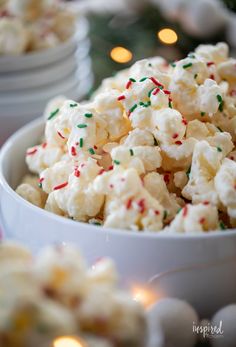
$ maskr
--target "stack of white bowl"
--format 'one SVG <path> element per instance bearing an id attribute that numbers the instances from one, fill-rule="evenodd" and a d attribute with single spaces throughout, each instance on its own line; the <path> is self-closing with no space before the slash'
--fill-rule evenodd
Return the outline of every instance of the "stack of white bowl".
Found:
<path id="1" fill-rule="evenodd" d="M 0 57 L 0 145 L 12 133 L 27 122 L 42 115 L 47 102 L 54 97 L 59 95 L 63 95 L 74 100 L 79 100 L 89 91 L 92 85 L 93 81 L 91 66 L 91 61 L 89 56 L 90 42 L 88 36 L 89 26 L 87 20 L 83 17 L 78 20 L 76 33 L 70 40 L 53 48 L 38 52 L 17 56 L 6 56 Z"/>

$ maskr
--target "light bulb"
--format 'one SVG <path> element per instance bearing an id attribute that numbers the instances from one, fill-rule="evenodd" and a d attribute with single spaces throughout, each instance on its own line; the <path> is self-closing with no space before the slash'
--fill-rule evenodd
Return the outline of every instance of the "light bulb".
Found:
<path id="1" fill-rule="evenodd" d="M 160 41 L 166 44 L 173 44 L 177 42 L 178 38 L 177 33 L 173 30 L 169 28 L 165 28 L 161 30 L 157 33 L 157 35 Z"/>
<path id="2" fill-rule="evenodd" d="M 111 50 L 110 55 L 111 59 L 118 63 L 126 63 L 132 60 L 133 56 L 132 52 L 124 47 L 118 46 L 116 47 L 115 47 Z"/>

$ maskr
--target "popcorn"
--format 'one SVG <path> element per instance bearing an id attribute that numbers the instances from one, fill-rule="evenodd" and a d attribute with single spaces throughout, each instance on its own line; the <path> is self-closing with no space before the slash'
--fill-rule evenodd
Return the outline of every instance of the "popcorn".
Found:
<path id="1" fill-rule="evenodd" d="M 60 245 L 46 248 L 37 256 L 33 258 L 30 252 L 23 247 L 12 243 L 1 243 L 0 249 L 0 342 L 9 347 L 19 347 L 26 346 L 31 347 L 51 345 L 53 341 L 65 336 L 80 342 L 89 347 L 124 347 L 128 345 L 136 347 L 142 347 L 146 337 L 146 326 L 144 309 L 125 292 L 118 289 L 116 285 L 117 276 L 114 264 L 108 259 L 102 260 L 92 268 L 87 267 L 78 249 L 68 245 L 66 246 Z"/>
<path id="2" fill-rule="evenodd" d="M 226 44 L 220 43 L 216 45 L 202 45 L 185 58 L 169 66 L 165 60 L 159 57 L 145 59 L 137 62 L 129 68 L 120 72 L 115 76 L 104 80 L 92 99 L 82 104 L 60 97 L 52 101 L 46 109 L 44 117 L 46 123 L 44 144 L 27 149 L 26 163 L 31 171 L 39 175 L 39 183 L 44 196 L 40 195 L 40 189 L 34 184 L 20 186 L 17 191 L 27 200 L 49 211 L 74 220 L 107 227 L 140 231 L 168 231 L 167 225 L 179 222 L 178 211 L 185 206 L 188 199 L 190 211 L 204 211 L 201 218 L 205 218 L 205 214 L 207 203 L 213 209 L 212 218 L 203 225 L 196 220 L 193 224 L 197 232 L 211 231 L 220 227 L 222 221 L 218 221 L 217 208 L 228 227 L 236 226 L 235 207 L 230 197 L 234 195 L 234 175 L 227 161 L 235 162 L 236 122 L 236 90 L 234 78 L 235 59 L 228 57 L 228 48 Z M 177 229 L 181 232 L 194 232 L 187 224 L 191 223 L 187 217 L 187 223 L 180 223 Z M 218 183 L 218 177 L 225 177 L 227 190 Z"/>
<path id="3" fill-rule="evenodd" d="M 66 7 L 61 0 L 7 0 L 0 3 L 1 10 L 6 12 L 9 16 L 0 18 L 0 55 L 18 55 L 27 53 L 33 51 L 45 49 L 57 46 L 62 42 L 69 39 L 75 33 L 75 16 Z"/>

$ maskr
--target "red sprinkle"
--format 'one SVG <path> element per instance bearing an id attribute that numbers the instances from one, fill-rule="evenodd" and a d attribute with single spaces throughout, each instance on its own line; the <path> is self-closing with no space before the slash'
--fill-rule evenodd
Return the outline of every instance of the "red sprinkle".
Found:
<path id="1" fill-rule="evenodd" d="M 216 64 L 212 61 L 208 62 L 207 61 L 207 66 L 210 66 Z"/>
<path id="2" fill-rule="evenodd" d="M 129 118 L 131 114 L 131 113 L 130 109 L 127 114 L 128 119 Z"/>
<path id="3" fill-rule="evenodd" d="M 119 101 L 126 99 L 127 98 L 123 95 L 120 96 L 116 99 Z"/>
<path id="4" fill-rule="evenodd" d="M 160 91 L 159 87 L 158 89 L 157 87 L 153 92 L 152 94 L 155 95 L 157 95 Z"/>
<path id="5" fill-rule="evenodd" d="M 163 90 L 163 91 L 166 95 L 170 95 L 171 93 L 171 92 L 167 90 Z"/>
<path id="6" fill-rule="evenodd" d="M 164 174 L 164 180 L 166 184 L 169 184 L 170 182 L 170 174 L 166 173 L 168 174 Z"/>
<path id="7" fill-rule="evenodd" d="M 232 156 L 229 157 L 231 158 L 229 159 L 234 160 L 234 157 Z"/>
<path id="8" fill-rule="evenodd" d="M 99 148 L 95 145 L 94 144 L 94 149 L 97 150 Z"/>
<path id="9" fill-rule="evenodd" d="M 75 169 L 74 173 L 75 177 L 80 177 L 80 172 L 77 167 L 76 169 L 75 167 Z"/>
<path id="10" fill-rule="evenodd" d="M 42 148 L 46 148 L 47 144 L 46 142 L 42 144 Z"/>
<path id="11" fill-rule="evenodd" d="M 211 203 L 208 201 L 204 201 L 203 204 L 205 205 L 209 205 Z"/>
<path id="12" fill-rule="evenodd" d="M 68 182 L 65 182 L 53 188 L 53 190 L 59 190 L 67 186 L 68 184 Z"/>
<path id="13" fill-rule="evenodd" d="M 160 211 L 156 210 L 154 211 L 156 215 L 160 215 Z"/>
<path id="14" fill-rule="evenodd" d="M 98 172 L 98 175 L 102 175 L 105 171 L 106 170 L 102 169 Z"/>
<path id="15" fill-rule="evenodd" d="M 172 137 L 174 139 L 175 139 L 180 135 L 178 133 L 174 133 Z"/>
<path id="16" fill-rule="evenodd" d="M 132 204 L 132 199 L 131 198 L 127 201 L 126 205 L 126 209 L 129 210 L 131 208 Z"/>
<path id="17" fill-rule="evenodd" d="M 76 154 L 76 149 L 73 145 L 71 148 L 71 154 L 72 156 L 76 156 L 77 152 Z"/>
<path id="18" fill-rule="evenodd" d="M 186 125 L 188 124 L 188 121 L 184 118 L 183 117 L 182 122 L 185 126 Z"/>
<path id="19" fill-rule="evenodd" d="M 109 186 L 111 189 L 115 187 L 113 186 L 115 185 L 111 184 Z"/>
<path id="20" fill-rule="evenodd" d="M 215 80 L 214 74 L 211 74 L 209 77 L 210 79 Z"/>
<path id="21" fill-rule="evenodd" d="M 111 166 L 110 165 L 108 169 L 109 171 L 113 170 L 114 166 L 112 165 Z"/>
<path id="22" fill-rule="evenodd" d="M 129 89 L 132 84 L 132 82 L 133 81 L 129 80 L 126 85 L 126 89 Z"/>
<path id="23" fill-rule="evenodd" d="M 145 209 L 145 199 L 141 199 L 138 203 L 138 205 L 140 209 L 140 213 L 144 213 Z"/>
<path id="24" fill-rule="evenodd" d="M 57 133 L 62 139 L 66 139 L 65 138 L 58 130 Z"/>
<path id="25" fill-rule="evenodd" d="M 175 144 L 178 145 L 182 145 L 182 142 L 178 140 L 179 141 L 175 141 Z"/>
<path id="26" fill-rule="evenodd" d="M 204 217 L 200 219 L 199 222 L 200 224 L 204 224 L 204 223 L 206 220 Z"/>
<path id="27" fill-rule="evenodd" d="M 41 177 L 43 178 L 41 178 L 38 180 L 40 184 L 41 183 L 43 182 L 45 178 Z"/>
<path id="28" fill-rule="evenodd" d="M 26 155 L 33 155 L 38 151 L 37 148 L 36 148 L 32 149 L 32 150 L 27 152 Z"/>
<path id="29" fill-rule="evenodd" d="M 150 79 L 155 85 L 164 87 L 163 84 L 162 84 L 155 79 L 154 77 L 150 77 Z"/>
<path id="30" fill-rule="evenodd" d="M 183 217 L 186 217 L 188 212 L 188 207 L 185 205 L 183 209 Z"/>

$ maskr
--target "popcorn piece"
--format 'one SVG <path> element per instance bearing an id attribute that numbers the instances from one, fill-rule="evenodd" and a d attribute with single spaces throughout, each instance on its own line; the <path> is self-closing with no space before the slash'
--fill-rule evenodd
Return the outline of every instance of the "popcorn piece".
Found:
<path id="1" fill-rule="evenodd" d="M 200 204 L 194 205 L 187 204 L 176 216 L 169 226 L 164 229 L 164 232 L 173 233 L 173 232 L 182 233 L 186 232 L 187 233 L 195 233 L 212 231 L 217 229 L 219 224 L 218 219 L 218 215 L 217 208 L 211 205 Z"/>
<path id="2" fill-rule="evenodd" d="M 0 21 L 0 55 L 18 55 L 23 53 L 27 48 L 27 46 L 29 42 L 29 35 L 27 29 L 25 29 L 21 22 L 18 19 L 14 18 L 1 18 Z"/>
<path id="3" fill-rule="evenodd" d="M 215 45 L 199 45 L 196 49 L 195 51 L 198 56 L 199 56 L 207 62 L 213 62 L 217 64 L 218 64 L 225 61 L 228 57 L 229 48 L 228 47 L 226 43 L 222 42 L 219 43 Z"/>

